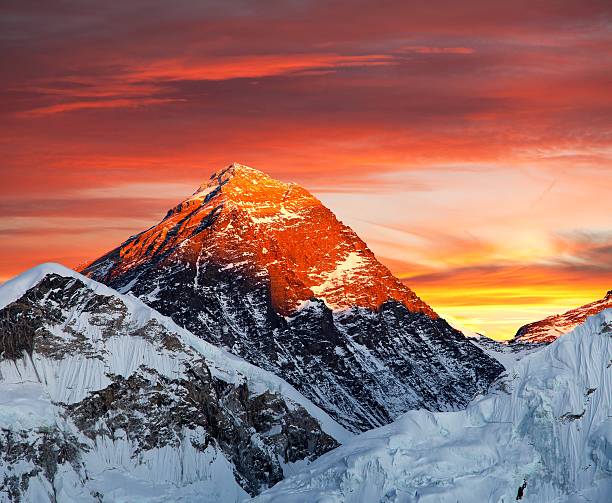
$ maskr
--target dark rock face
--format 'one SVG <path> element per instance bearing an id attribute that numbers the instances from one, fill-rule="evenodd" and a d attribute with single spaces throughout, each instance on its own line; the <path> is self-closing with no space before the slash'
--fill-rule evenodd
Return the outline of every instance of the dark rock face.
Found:
<path id="1" fill-rule="evenodd" d="M 292 462 L 305 459 L 311 460 L 338 446 L 337 442 L 320 430 L 319 424 L 301 407 L 291 411 L 281 397 L 269 392 L 251 397 L 246 384 L 231 385 L 212 376 L 204 361 L 199 361 L 187 370 L 187 379 L 168 379 L 152 369 L 143 369 L 126 379 L 120 376 L 113 376 L 113 383 L 104 389 L 94 392 L 79 403 L 65 407 L 81 431 L 92 440 L 101 435 L 113 439 L 118 431 L 136 446 L 134 456 L 142 451 L 167 446 L 179 447 L 184 441 L 190 441 L 196 449 L 205 450 L 211 444 L 221 449 L 235 467 L 235 474 L 241 486 L 251 495 L 258 494 L 261 489 L 269 487 L 283 479 L 283 471 L 279 461 Z M 202 427 L 203 435 L 198 440 L 186 440 L 183 434 L 185 428 L 193 430 Z"/>
<path id="2" fill-rule="evenodd" d="M 75 328 L 75 324 L 69 324 L 64 328 L 69 338 L 60 340 L 51 333 L 48 327 L 66 322 L 70 306 L 77 306 L 91 315 L 89 322 L 100 329 L 101 334 L 106 337 L 112 336 L 124 323 L 127 312 L 125 306 L 115 298 L 94 295 L 82 282 L 50 273 L 42 279 L 38 285 L 26 292 L 23 296 L 0 311 L 0 357 L 14 360 L 22 357 L 24 351 L 31 355 L 34 351 L 54 359 L 59 360 L 74 352 L 85 355 L 96 356 L 96 350 L 87 336 Z"/>
<path id="3" fill-rule="evenodd" d="M 60 374 L 79 375 L 76 382 L 87 383 L 76 400 L 68 402 L 57 400 L 54 405 L 73 426 L 71 432 L 56 426 L 26 431 L 5 430 L 0 433 L 0 461 L 9 464 L 25 461 L 33 468 L 0 479 L 0 491 L 6 491 L 14 501 L 22 500 L 32 478 L 43 478 L 48 486 L 52 502 L 58 466 L 68 463 L 82 483 L 86 483 L 86 467 L 81 463 L 82 454 L 95 448 L 97 439 L 124 440 L 129 443 L 132 457 L 136 459 L 150 451 L 166 447 L 183 450 L 187 444 L 197 451 L 221 452 L 233 467 L 235 480 L 247 493 L 254 495 L 284 478 L 283 465 L 304 460 L 310 461 L 339 445 L 302 406 L 270 390 L 251 391 L 246 380 L 236 373 L 230 382 L 211 372 L 210 362 L 181 340 L 181 333 L 174 333 L 155 319 L 139 319 L 119 297 L 98 294 L 78 279 L 49 274 L 19 299 L 0 310 L 0 360 L 29 361 L 23 365 L 34 365 L 41 359 L 51 362 Z M 153 354 L 137 353 L 134 344 L 144 346 Z M 167 371 L 168 361 L 174 370 Z"/>
<path id="4" fill-rule="evenodd" d="M 433 319 L 425 314 L 412 312 L 399 302 L 387 301 L 376 312 L 363 307 L 334 312 L 317 298 L 290 317 L 279 315 L 272 306 L 269 285 L 265 280 L 255 282 L 247 264 L 226 270 L 211 263 L 201 264 L 198 271 L 191 264 L 171 263 L 168 259 L 156 264 L 146 263 L 107 283 L 114 288 L 124 291 L 129 284 L 130 292 L 195 334 L 216 345 L 224 347 L 254 364 L 281 376 L 345 427 L 353 431 L 364 431 L 390 422 L 409 409 L 452 410 L 464 407 L 476 394 L 483 391 L 503 371 L 503 367 L 440 318 Z"/>

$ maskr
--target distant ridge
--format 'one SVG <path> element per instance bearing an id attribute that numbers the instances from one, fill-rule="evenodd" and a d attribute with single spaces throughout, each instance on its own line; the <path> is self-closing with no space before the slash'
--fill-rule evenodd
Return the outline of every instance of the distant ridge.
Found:
<path id="1" fill-rule="evenodd" d="M 598 313 L 608 308 L 612 307 L 612 289 L 603 298 L 568 311 L 564 313 L 547 317 L 542 320 L 530 323 L 523 326 L 518 330 L 512 342 L 533 343 L 550 343 L 560 336 L 572 330 L 577 326 L 585 321 L 588 317 Z"/>

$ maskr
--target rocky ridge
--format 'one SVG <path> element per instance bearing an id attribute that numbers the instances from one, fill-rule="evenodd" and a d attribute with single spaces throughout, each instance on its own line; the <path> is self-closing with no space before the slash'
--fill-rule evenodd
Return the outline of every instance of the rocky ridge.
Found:
<path id="1" fill-rule="evenodd" d="M 577 326 L 585 321 L 588 317 L 596 314 L 608 308 L 612 308 L 612 289 L 603 298 L 558 315 L 554 315 L 535 322 L 524 325 L 517 332 L 514 339 L 512 340 L 512 344 L 544 344 L 552 342 L 560 336 L 572 330 Z"/>
<path id="2" fill-rule="evenodd" d="M 185 501 L 209 499 L 231 503 L 260 492 L 348 438 L 349 434 L 284 381 L 200 340 L 135 299 L 124 296 L 58 265 L 43 265 L 0 287 L 0 441 L 0 496 L 5 493 L 10 501 L 112 501 L 123 494 L 156 502 L 180 496 Z"/>

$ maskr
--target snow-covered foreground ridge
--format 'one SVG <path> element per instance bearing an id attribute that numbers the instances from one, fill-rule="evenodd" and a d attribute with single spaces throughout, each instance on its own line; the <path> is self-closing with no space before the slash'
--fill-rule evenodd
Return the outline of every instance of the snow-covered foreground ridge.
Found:
<path id="1" fill-rule="evenodd" d="M 256 493 L 295 471 L 301 465 L 351 437 L 346 430 L 280 378 L 198 338 L 130 295 L 123 295 L 58 264 L 43 264 L 0 286 L 0 501 L 105 501 L 213 501 L 234 502 Z"/>
<path id="2" fill-rule="evenodd" d="M 526 502 L 610 502 L 612 496 L 612 309 L 607 309 L 543 349 L 525 357 L 499 379 L 487 395 L 475 400 L 465 411 L 442 413 L 411 410 L 392 424 L 364 433 L 325 455 L 295 476 L 285 480 L 256 498 L 256 502 L 312 502 L 327 503 L 396 502 L 511 502 L 519 499 Z"/>
<path id="3" fill-rule="evenodd" d="M 0 286 L 0 309 L 21 296 L 30 288 L 40 282 L 41 279 L 50 274 L 75 278 L 86 284 L 94 292 L 101 295 L 115 297 L 121 300 L 129 308 L 134 323 L 142 325 L 153 319 L 157 321 L 169 330 L 180 336 L 182 341 L 190 346 L 225 373 L 234 372 L 238 379 L 246 377 L 253 388 L 265 389 L 278 393 L 291 399 L 302 406 L 314 417 L 319 421 L 326 432 L 341 442 L 353 436 L 334 421 L 323 411 L 310 402 L 285 381 L 270 372 L 261 369 L 230 353 L 196 337 L 188 331 L 179 326 L 169 318 L 158 313 L 133 296 L 120 294 L 114 290 L 61 265 L 54 263 L 45 263 L 31 269 Z"/>

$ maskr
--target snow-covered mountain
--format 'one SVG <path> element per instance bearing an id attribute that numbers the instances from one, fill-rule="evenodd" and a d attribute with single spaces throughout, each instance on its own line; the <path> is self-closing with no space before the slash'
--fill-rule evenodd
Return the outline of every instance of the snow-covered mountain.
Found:
<path id="1" fill-rule="evenodd" d="M 449 325 L 379 262 L 363 241 L 306 190 L 294 184 L 277 181 L 255 169 L 235 164 L 216 173 L 190 197 L 172 209 L 159 224 L 126 240 L 122 245 L 82 268 L 83 273 L 124 293 L 131 293 L 198 336 L 280 376 L 351 431 L 359 431 L 386 424 L 408 409 L 452 410 L 463 407 L 504 369 Z"/>
<path id="2" fill-rule="evenodd" d="M 612 495 L 612 308 L 594 316 L 551 344 L 525 357 L 496 381 L 487 395 L 477 399 L 462 411 L 441 413 L 410 411 L 391 424 L 362 434 L 323 456 L 296 475 L 283 481 L 254 500 L 260 503 L 302 503 L 315 501 L 329 503 L 391 502 L 398 503 L 510 502 L 519 500 L 527 502 L 609 502 Z"/>
<path id="3" fill-rule="evenodd" d="M 551 316 L 539 321 L 527 324 L 519 328 L 512 343 L 526 343 L 541 344 L 551 342 L 560 336 L 570 331 L 589 317 L 600 312 L 605 309 L 612 308 L 612 289 L 603 298 L 558 315 Z"/>
<path id="4" fill-rule="evenodd" d="M 235 502 L 262 491 L 351 436 L 347 431 L 282 379 L 192 335 L 132 296 L 121 295 L 107 287 L 56 264 L 43 264 L 0 286 L 0 502 L 75 502 L 196 501 Z"/>

